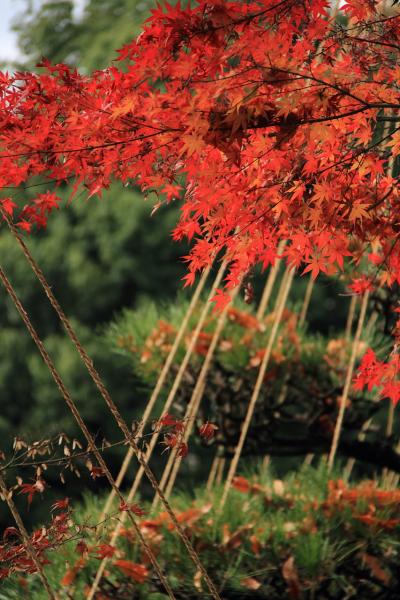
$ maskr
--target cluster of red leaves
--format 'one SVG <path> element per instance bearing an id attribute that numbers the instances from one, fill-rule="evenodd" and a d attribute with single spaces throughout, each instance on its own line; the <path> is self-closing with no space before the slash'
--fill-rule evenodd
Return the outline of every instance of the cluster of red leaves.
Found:
<path id="1" fill-rule="evenodd" d="M 368 482 L 354 488 L 350 488 L 341 480 L 336 481 L 330 481 L 328 484 L 328 497 L 323 507 L 330 511 L 339 511 L 346 507 L 350 507 L 354 518 L 359 521 L 369 526 L 390 530 L 396 527 L 400 526 L 400 490 L 381 490 L 376 487 L 376 482 Z M 378 514 L 384 512 L 385 516 Z"/>
<path id="2" fill-rule="evenodd" d="M 236 326 L 234 334 L 240 336 L 237 341 L 225 331 L 222 340 L 218 343 L 217 351 L 228 352 L 238 344 L 249 349 L 250 357 L 248 366 L 252 368 L 259 366 L 265 351 L 265 339 L 254 334 L 266 332 L 267 327 L 272 325 L 275 316 L 272 312 L 264 320 L 259 320 L 249 311 L 241 310 L 235 307 L 230 307 L 227 312 L 228 321 Z M 163 321 L 159 321 L 146 340 L 142 349 L 137 345 L 131 337 L 125 340 L 120 337 L 119 344 L 135 355 L 139 353 L 141 357 L 140 362 L 145 364 L 150 371 L 157 372 L 170 349 L 176 334 L 176 329 Z M 298 354 L 300 350 L 300 340 L 296 329 L 297 317 L 295 313 L 285 309 L 282 316 L 282 330 L 275 345 L 272 356 L 274 361 L 278 363 L 284 359 L 283 346 L 289 344 Z M 206 356 L 214 334 L 210 331 L 202 330 L 198 335 L 193 351 L 200 356 Z M 214 326 L 217 316 L 213 315 L 205 324 L 205 330 Z M 186 337 L 186 345 L 190 344 L 192 337 L 192 331 Z M 166 422 L 160 424 L 169 425 L 174 425 Z"/>
<path id="3" fill-rule="evenodd" d="M 71 537 L 71 524 L 68 498 L 55 502 L 52 507 L 52 511 L 58 513 L 53 515 L 50 525 L 39 529 L 33 532 L 30 537 L 31 544 L 41 564 L 44 565 L 49 563 L 47 556 L 48 551 L 53 550 L 61 545 Z M 9 527 L 4 530 L 2 543 L 0 545 L 0 580 L 6 578 L 15 573 L 27 574 L 36 572 L 36 567 L 26 549 L 25 545 L 21 539 L 19 531 L 14 527 Z M 28 495 L 33 492 L 27 490 Z"/>
<path id="4" fill-rule="evenodd" d="M 313 501 L 309 508 L 315 511 L 322 509 L 325 515 L 330 518 L 335 514 L 339 514 L 349 507 L 353 519 L 368 526 L 379 527 L 385 530 L 389 530 L 400 526 L 400 490 L 383 490 L 378 488 L 375 481 L 369 481 L 353 487 L 348 486 L 341 480 L 329 480 L 328 485 L 328 491 L 327 498 L 323 501 Z M 274 481 L 272 487 L 265 486 L 241 476 L 236 476 L 232 483 L 232 487 L 241 493 L 254 495 L 254 494 L 263 496 L 266 504 L 271 505 L 275 499 L 289 507 L 293 506 L 299 499 L 286 491 L 283 482 L 279 480 Z"/>
<path id="5" fill-rule="evenodd" d="M 109 544 L 103 543 L 89 546 L 81 540 L 76 547 L 76 552 L 79 556 L 73 565 L 69 567 L 61 581 L 62 585 L 68 587 L 74 583 L 78 575 L 87 565 L 90 558 L 100 559 L 107 558 L 113 559 L 109 567 L 115 567 L 126 577 L 139 584 L 145 583 L 148 578 L 151 566 L 148 562 L 148 556 L 143 552 L 140 564 L 126 559 L 123 551 Z M 174 527 L 167 513 L 162 512 L 153 520 L 140 520 L 138 524 L 144 537 L 149 545 L 158 553 L 159 545 L 163 540 L 162 530 L 165 526 L 169 531 L 173 531 Z M 211 509 L 211 504 L 198 508 L 192 508 L 176 514 L 181 526 L 193 528 L 198 520 Z M 136 534 L 130 529 L 121 528 L 120 535 L 127 538 L 131 543 L 136 539 Z M 119 510 L 126 510 L 125 505 Z"/>
<path id="6" fill-rule="evenodd" d="M 379 144 L 372 138 L 383 109 L 398 109 L 398 52 L 399 20 L 383 18 L 378 2 L 349 0 L 340 8 L 350 19 L 348 31 L 329 18 L 328 0 L 234 2 L 199 0 L 194 7 L 170 6 L 155 9 L 142 34 L 119 52 L 125 67 L 114 66 L 87 77 L 66 66 L 42 63 L 43 73 L 1 74 L 0 88 L 3 119 L 0 125 L 1 155 L 0 182 L 3 187 L 15 187 L 37 176 L 60 184 L 67 181 L 86 186 L 90 197 L 108 187 L 113 177 L 139 183 L 145 192 L 156 190 L 168 202 L 184 193 L 181 219 L 173 237 L 196 237 L 187 282 L 192 283 L 195 271 L 210 263 L 216 252 L 224 246 L 233 262 L 228 286 L 236 285 L 242 273 L 259 261 L 266 266 L 275 260 L 278 239 L 289 240 L 284 253 L 288 260 L 316 277 L 321 271 L 329 274 L 342 267 L 345 256 L 359 257 L 350 245 L 352 238 L 387 259 L 381 274 L 385 282 L 400 281 L 400 249 L 392 246 L 398 236 L 398 183 L 387 170 L 389 152 L 400 153 L 398 127 Z M 33 225 L 44 226 L 48 213 L 59 205 L 53 191 L 46 191 L 17 213 L 21 228 L 28 229 Z M 10 214 L 16 208 L 8 198 L 3 208 Z"/>
<path id="7" fill-rule="evenodd" d="M 86 76 L 65 65 L 52 65 L 43 60 L 41 73 L 0 74 L 0 103 L 2 118 L 0 125 L 0 187 L 12 189 L 41 177 L 48 189 L 22 207 L 6 196 L 0 204 L 5 214 L 15 217 L 22 230 L 45 226 L 48 214 L 60 204 L 53 187 L 72 181 L 74 193 L 82 185 L 91 197 L 107 188 L 113 179 L 138 184 L 147 195 L 154 190 L 163 203 L 183 196 L 181 217 L 173 237 L 194 239 L 185 283 L 192 284 L 198 271 L 211 263 L 223 247 L 230 262 L 227 289 L 237 285 L 243 274 L 258 262 L 266 267 L 275 261 L 279 241 L 286 239 L 285 260 L 315 277 L 321 272 L 331 275 L 341 269 L 347 257 L 358 265 L 363 256 L 373 257 L 376 284 L 387 285 L 400 282 L 399 205 L 398 178 L 390 171 L 391 158 L 400 155 L 398 108 L 400 18 L 386 18 L 382 11 L 385 3 L 369 0 L 347 0 L 339 7 L 348 20 L 346 28 L 329 16 L 329 0 L 264 0 L 252 1 L 198 0 L 194 6 L 168 5 L 154 9 L 140 36 L 120 51 L 121 64 Z M 215 299 L 220 308 L 228 302 L 227 294 L 219 290 Z M 355 292 L 365 288 L 356 282 Z"/>
<path id="8" fill-rule="evenodd" d="M 164 438 L 162 443 L 165 447 L 165 450 L 171 450 L 175 448 L 177 452 L 177 456 L 184 458 L 188 453 L 188 443 L 184 440 L 185 426 L 183 421 L 174 417 L 168 413 L 167 413 L 159 419 L 158 424 L 159 427 L 167 427 L 171 430 L 164 434 Z"/>
<path id="9" fill-rule="evenodd" d="M 32 502 L 35 494 L 40 494 L 44 492 L 46 485 L 45 481 L 41 478 L 37 478 L 34 483 L 30 484 L 26 483 L 22 483 L 18 486 L 21 494 L 27 494 L 28 507 Z"/>
<path id="10" fill-rule="evenodd" d="M 83 542 L 79 542 L 76 547 L 76 553 L 80 555 L 73 565 L 68 568 L 60 582 L 62 586 L 68 587 L 72 586 L 78 576 L 87 565 L 89 559 L 94 558 L 98 560 L 109 559 L 114 559 L 111 564 L 115 567 L 125 576 L 132 580 L 136 583 L 143 584 L 146 580 L 149 574 L 149 570 L 144 564 L 138 563 L 122 558 L 113 558 L 116 556 L 123 556 L 123 553 L 114 546 L 104 543 L 92 546 L 88 546 Z"/>
<path id="11" fill-rule="evenodd" d="M 141 350 L 141 363 L 146 363 L 151 359 L 154 354 L 155 350 L 163 354 L 167 354 L 171 349 L 176 333 L 176 332 L 173 326 L 161 319 L 150 335 L 146 340 L 144 346 Z M 135 347 L 134 351 L 136 351 Z"/>
<path id="12" fill-rule="evenodd" d="M 168 413 L 166 413 L 161 417 L 157 423 L 158 427 L 167 427 L 172 430 L 164 434 L 162 443 L 165 447 L 165 450 L 170 450 L 175 448 L 178 456 L 183 458 L 187 456 L 189 448 L 187 443 L 184 438 L 185 430 L 185 424 L 183 420 L 177 419 Z M 208 421 L 199 426 L 199 435 L 204 439 L 209 440 L 213 437 L 215 432 L 219 428 Z"/>
<path id="13" fill-rule="evenodd" d="M 396 405 L 400 399 L 400 377 L 399 379 L 400 356 L 397 351 L 393 353 L 387 362 L 378 360 L 373 350 L 369 349 L 363 357 L 356 376 L 354 380 L 353 385 L 356 390 L 362 390 L 365 386 L 370 392 L 374 387 L 379 388 L 379 394 L 380 398 L 388 398 Z"/>
<path id="14" fill-rule="evenodd" d="M 143 563 L 137 563 L 126 559 L 123 551 L 108 543 L 103 542 L 89 545 L 82 539 L 76 545 L 75 551 L 78 557 L 74 564 L 70 566 L 65 573 L 60 583 L 67 587 L 72 586 L 80 572 L 82 572 L 92 557 L 98 560 L 109 559 L 113 559 L 111 565 L 115 567 L 125 576 L 137 583 L 141 584 L 145 582 L 149 574 L 149 570 L 146 564 L 147 556 L 143 555 Z M 137 504 L 131 504 L 121 501 L 118 510 L 122 512 L 129 511 L 140 518 L 145 515 L 145 511 Z M 125 532 L 121 529 L 121 535 Z"/>
<path id="15" fill-rule="evenodd" d="M 55 512 L 50 525 L 39 529 L 30 536 L 30 541 L 33 548 L 43 566 L 50 563 L 48 556 L 49 551 L 56 551 L 67 542 L 77 538 L 82 532 L 77 534 L 77 527 L 73 520 L 68 498 L 54 502 L 51 512 Z M 68 568 L 60 583 L 64 586 L 71 586 L 78 575 L 84 568 L 91 557 L 100 560 L 107 558 L 112 558 L 118 553 L 118 558 L 113 563 L 124 575 L 129 577 L 138 583 L 143 583 L 148 575 L 148 568 L 142 564 L 137 564 L 123 558 L 123 553 L 110 544 L 104 543 L 99 543 L 89 546 L 82 537 L 76 544 L 75 551 L 78 557 L 72 566 Z M 14 527 L 9 527 L 4 530 L 3 541 L 0 545 L 0 581 L 16 573 L 23 575 L 36 573 L 37 569 L 20 537 L 19 531 Z M 120 507 L 121 511 L 130 510 L 138 516 L 144 516 L 144 511 L 137 505 L 127 505 L 123 502 Z M 37 493 L 32 490 L 33 486 L 28 489 L 22 485 L 22 492 L 30 494 Z M 24 578 L 19 582 L 24 585 Z"/>

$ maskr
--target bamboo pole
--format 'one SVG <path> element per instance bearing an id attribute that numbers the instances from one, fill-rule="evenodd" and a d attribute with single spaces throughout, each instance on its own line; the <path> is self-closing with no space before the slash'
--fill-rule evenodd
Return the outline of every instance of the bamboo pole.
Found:
<path id="1" fill-rule="evenodd" d="M 394 422 L 395 407 L 394 403 L 390 401 L 389 404 L 387 419 L 385 434 L 386 437 L 388 438 L 392 435 Z M 389 469 L 385 468 L 383 470 L 383 480 L 389 484 L 392 479 L 394 479 L 393 474 Z"/>
<path id="2" fill-rule="evenodd" d="M 225 505 L 232 482 L 235 475 L 240 457 L 250 425 L 254 411 L 261 389 L 277 333 L 290 288 L 293 280 L 294 273 L 294 269 L 287 268 L 283 277 L 281 285 L 281 298 L 278 297 L 275 308 L 275 317 L 266 348 L 260 367 L 257 379 L 244 421 L 242 427 L 239 441 L 236 447 L 234 455 L 230 465 L 222 496 L 220 503 L 219 510 L 221 511 Z"/>
<path id="3" fill-rule="evenodd" d="M 135 435 L 137 441 L 141 436 L 164 384 L 172 363 L 180 344 L 190 319 L 196 306 L 210 271 L 209 266 L 202 275 L 195 291 L 192 297 L 188 308 L 180 326 L 171 348 L 143 414 Z M 134 454 L 134 450 L 130 447 L 125 456 L 116 480 L 116 486 L 119 488 L 128 469 Z M 108 514 L 115 497 L 115 491 L 112 489 L 103 508 L 99 521 L 103 523 L 107 514 Z"/>
<path id="4" fill-rule="evenodd" d="M 344 338 L 347 343 L 351 337 L 351 332 L 355 311 L 357 298 L 354 294 L 350 299 L 349 309 L 346 322 L 345 330 L 345 334 Z M 314 458 L 314 453 L 308 453 L 305 458 L 303 462 L 303 467 L 310 466 Z M 345 358 L 346 348 L 341 351 L 341 361 L 343 362 Z"/>
<path id="5" fill-rule="evenodd" d="M 264 317 L 265 311 L 268 304 L 277 275 L 279 271 L 280 266 L 282 259 L 278 258 L 274 265 L 271 269 L 268 277 L 266 283 L 260 303 L 258 309 L 257 313 L 257 317 L 260 321 Z M 278 247 L 278 256 L 280 255 L 286 245 L 286 241 L 281 241 Z M 278 306 L 280 301 L 282 292 L 282 286 L 280 286 L 276 303 Z M 270 457 L 267 455 L 262 459 L 265 460 L 270 461 Z"/>
<path id="6" fill-rule="evenodd" d="M 373 420 L 370 417 L 363 425 L 360 433 L 358 434 L 357 439 L 360 441 L 364 441 L 366 437 L 366 434 L 371 425 Z M 344 471 L 344 477 L 347 481 L 350 477 L 351 473 L 356 461 L 356 459 L 352 457 L 353 458 L 349 458 L 346 464 Z"/>
<path id="7" fill-rule="evenodd" d="M 218 451 L 217 451 L 212 462 L 208 477 L 206 484 L 206 490 L 209 491 L 212 489 L 215 479 L 221 458 L 218 454 Z"/>
<path id="8" fill-rule="evenodd" d="M 195 421 L 204 392 L 205 386 L 205 382 L 204 382 L 197 395 L 192 407 L 188 406 L 188 415 L 185 419 L 187 425 L 184 432 L 183 440 L 187 444 L 194 427 Z M 165 484 L 165 495 L 169 500 L 182 462 L 182 456 L 178 455 L 175 455 L 175 459 L 171 461 L 171 465 L 168 478 Z"/>
<path id="9" fill-rule="evenodd" d="M 355 295 L 351 296 L 351 297 L 348 314 L 345 329 L 345 340 L 349 341 L 351 338 L 352 325 L 353 323 L 355 312 L 357 301 L 357 297 L 358 296 Z"/>
<path id="10" fill-rule="evenodd" d="M 368 303 L 369 293 L 367 290 L 363 296 L 357 327 L 352 346 L 352 349 L 347 371 L 343 393 L 341 397 L 338 417 L 336 423 L 332 443 L 328 460 L 328 470 L 331 471 L 336 454 L 343 422 L 347 402 L 353 375 L 354 368 L 365 317 Z"/>
<path id="11" fill-rule="evenodd" d="M 314 286 L 314 281 L 310 275 L 307 285 L 299 317 L 299 323 L 298 321 L 299 326 L 302 326 L 305 322 Z"/>
<path id="12" fill-rule="evenodd" d="M 298 326 L 303 326 L 305 321 L 314 286 L 314 281 L 311 276 L 310 276 L 307 284 L 305 294 L 300 312 Z M 285 400 L 287 392 L 290 375 L 289 370 L 285 374 L 280 392 L 277 401 L 278 405 L 282 404 Z"/>
<path id="13" fill-rule="evenodd" d="M 227 318 L 229 308 L 239 292 L 240 284 L 232 292 L 231 299 L 221 312 L 217 320 L 216 326 L 205 358 L 184 416 L 185 426 L 181 436 L 186 443 L 194 426 L 194 421 L 201 401 L 207 377 L 215 351 Z M 169 456 L 160 484 L 162 490 L 166 489 L 170 475 L 172 482 L 168 486 L 169 493 L 171 492 L 181 463 L 181 457 L 179 456 L 176 448 L 174 448 Z M 155 510 L 158 504 L 158 498 L 155 496 L 153 501 L 152 510 Z M 176 467 L 173 463 L 177 463 Z"/>
<path id="14" fill-rule="evenodd" d="M 282 261 L 281 254 L 286 244 L 286 241 L 281 241 L 278 246 L 278 257 L 275 262 L 275 264 L 271 267 L 263 292 L 258 308 L 256 315 L 257 319 L 260 320 L 264 317 L 265 312 L 268 305 L 269 301 L 275 281 Z"/>
<path id="15" fill-rule="evenodd" d="M 227 265 L 226 261 L 223 261 L 218 271 L 215 279 L 194 331 L 191 337 L 190 342 L 173 384 L 163 407 L 163 414 L 167 413 L 172 405 L 186 369 L 188 365 L 202 328 L 208 314 L 211 309 L 211 300 L 215 294 L 217 289 L 221 283 Z M 106 556 L 100 564 L 91 587 L 87 600 L 93 599 L 104 571 L 109 561 Z M 126 500 L 127 503 L 131 503 L 140 486 L 145 470 L 143 465 L 140 465 Z M 160 431 L 157 427 L 152 435 L 144 457 L 144 462 L 148 465 L 159 437 Z M 117 539 L 125 521 L 125 513 L 123 513 L 115 528 L 111 535 L 110 544 L 114 545 Z"/>
<path id="16" fill-rule="evenodd" d="M 224 470 L 226 461 L 225 457 L 221 457 L 220 462 L 219 460 L 218 468 L 216 476 L 216 485 L 221 485 L 223 477 Z"/>

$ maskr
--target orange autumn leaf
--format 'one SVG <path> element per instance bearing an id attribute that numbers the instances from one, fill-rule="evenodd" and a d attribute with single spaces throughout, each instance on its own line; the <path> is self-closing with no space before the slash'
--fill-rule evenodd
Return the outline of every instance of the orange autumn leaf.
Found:
<path id="1" fill-rule="evenodd" d="M 67 570 L 63 578 L 61 579 L 60 584 L 67 587 L 71 585 L 75 581 L 76 577 L 80 570 L 86 565 L 86 560 L 83 556 L 76 561 L 74 565 Z"/>
<path id="2" fill-rule="evenodd" d="M 241 476 L 236 476 L 235 478 L 234 476 L 232 483 L 232 487 L 237 490 L 244 493 L 248 493 L 251 489 L 251 485 L 249 481 L 245 478 Z"/>
<path id="3" fill-rule="evenodd" d="M 256 590 L 260 588 L 262 584 L 256 579 L 252 577 L 245 577 L 247 578 L 243 578 L 240 582 L 241 585 L 247 589 L 252 590 Z"/>
<path id="4" fill-rule="evenodd" d="M 132 562 L 133 561 L 119 559 L 113 562 L 113 564 L 127 576 L 132 579 L 136 582 L 141 584 L 145 582 L 149 574 L 148 569 L 144 565 Z"/>
<path id="5" fill-rule="evenodd" d="M 298 600 L 300 597 L 300 582 L 298 573 L 293 556 L 290 556 L 284 563 L 282 566 L 282 575 L 287 584 L 288 588 L 289 596 L 294 600 Z"/>

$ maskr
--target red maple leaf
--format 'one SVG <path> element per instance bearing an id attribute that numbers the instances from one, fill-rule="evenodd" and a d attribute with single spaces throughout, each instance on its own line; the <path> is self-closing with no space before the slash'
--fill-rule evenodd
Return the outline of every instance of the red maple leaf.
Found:
<path id="1" fill-rule="evenodd" d="M 206 440 L 210 440 L 214 435 L 216 430 L 218 430 L 218 427 L 214 424 L 207 421 L 206 423 L 202 424 L 199 428 L 199 432 L 201 437 L 205 438 Z"/>
<path id="2" fill-rule="evenodd" d="M 219 311 L 223 311 L 224 308 L 229 305 L 230 301 L 231 301 L 231 297 L 228 293 L 223 290 L 219 288 L 218 288 L 214 297 L 210 300 L 215 303 L 215 305 L 214 310 Z"/>

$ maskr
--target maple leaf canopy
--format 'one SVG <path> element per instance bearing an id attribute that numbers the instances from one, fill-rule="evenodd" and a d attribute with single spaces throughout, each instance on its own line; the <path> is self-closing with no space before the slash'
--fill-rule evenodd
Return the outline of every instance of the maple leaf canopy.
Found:
<path id="1" fill-rule="evenodd" d="M 231 265 L 226 286 L 232 289 L 255 264 L 272 264 L 281 240 L 287 241 L 283 253 L 287 262 L 316 278 L 320 272 L 330 275 L 343 269 L 345 260 L 361 267 L 362 257 L 373 257 L 359 274 L 379 285 L 400 284 L 400 222 L 397 166 L 400 149 L 400 42 L 400 18 L 397 5 L 387 14 L 387 2 L 372 0 L 348 0 L 340 4 L 339 14 L 332 14 L 330 3 L 324 0 L 265 0 L 249 1 L 199 0 L 193 5 L 157 5 L 139 37 L 119 50 L 119 60 L 109 68 L 86 75 L 63 64 L 52 65 L 44 59 L 39 73 L 0 73 L 0 184 L 3 190 L 2 213 L 13 217 L 23 232 L 46 225 L 49 213 L 61 204 L 56 188 L 70 181 L 74 191 L 85 188 L 89 197 L 100 193 L 114 180 L 140 187 L 145 194 L 156 192 L 159 203 L 181 200 L 181 214 L 173 235 L 175 239 L 187 238 L 193 241 L 189 257 L 187 283 L 193 283 L 196 273 L 224 254 Z M 42 191 L 30 200 L 17 204 L 15 191 L 34 185 Z"/>

